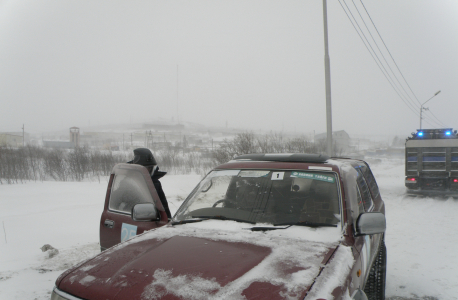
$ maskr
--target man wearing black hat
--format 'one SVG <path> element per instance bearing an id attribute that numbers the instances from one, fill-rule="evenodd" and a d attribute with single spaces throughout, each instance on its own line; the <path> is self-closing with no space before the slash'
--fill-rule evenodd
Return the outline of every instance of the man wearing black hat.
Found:
<path id="1" fill-rule="evenodd" d="M 162 188 L 162 186 L 159 179 L 168 173 L 160 171 L 156 161 L 152 153 L 149 149 L 145 148 L 138 148 L 134 150 L 134 160 L 127 162 L 133 164 L 138 164 L 146 167 L 150 173 L 154 185 L 162 204 L 169 219 L 171 218 L 171 214 L 169 209 L 167 200 Z"/>

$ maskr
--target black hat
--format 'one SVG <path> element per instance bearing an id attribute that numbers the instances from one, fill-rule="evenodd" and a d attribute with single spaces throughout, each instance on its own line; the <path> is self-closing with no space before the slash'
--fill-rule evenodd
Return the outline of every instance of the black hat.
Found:
<path id="1" fill-rule="evenodd" d="M 152 153 L 149 149 L 145 148 L 138 148 L 134 150 L 133 149 L 134 155 L 134 160 L 127 162 L 133 164 L 138 164 L 144 166 L 158 165 Z"/>

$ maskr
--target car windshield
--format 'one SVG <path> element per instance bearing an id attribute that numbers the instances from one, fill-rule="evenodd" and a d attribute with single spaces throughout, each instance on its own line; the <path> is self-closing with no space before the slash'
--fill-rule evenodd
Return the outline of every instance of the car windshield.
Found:
<path id="1" fill-rule="evenodd" d="M 317 226 L 336 225 L 340 219 L 339 197 L 336 173 L 332 172 L 299 171 L 277 170 L 214 170 L 205 177 L 190 195 L 177 212 L 174 218 L 175 223 L 196 221 L 200 219 L 220 219 L 233 220 L 250 223 L 267 223 L 275 225 L 282 225 L 309 224 Z"/>

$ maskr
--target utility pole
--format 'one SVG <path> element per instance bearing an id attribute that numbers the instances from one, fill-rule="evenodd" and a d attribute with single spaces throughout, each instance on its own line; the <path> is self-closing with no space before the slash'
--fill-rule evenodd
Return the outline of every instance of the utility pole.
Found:
<path id="1" fill-rule="evenodd" d="M 23 132 L 23 149 L 25 146 L 25 141 L 24 128 L 24 123 L 22 128 Z"/>
<path id="2" fill-rule="evenodd" d="M 423 110 L 429 110 L 429 108 L 424 108 L 423 105 L 430 100 L 439 94 L 441 92 L 439 89 L 439 91 L 434 94 L 434 95 L 421 105 L 420 112 L 420 131 L 422 128 L 422 114 Z"/>
<path id="3" fill-rule="evenodd" d="M 326 109 L 327 131 L 327 155 L 331 157 L 332 155 L 332 122 L 331 99 L 331 92 L 330 69 L 330 62 L 328 44 L 328 37 L 327 14 L 327 5 L 326 0 L 323 0 L 323 11 L 324 31 L 325 53 L 325 76 L 326 98 Z"/>
<path id="4" fill-rule="evenodd" d="M 429 108 L 424 108 L 422 104 L 421 106 L 420 111 L 420 129 L 422 129 L 422 112 L 425 111 L 429 110 Z"/>

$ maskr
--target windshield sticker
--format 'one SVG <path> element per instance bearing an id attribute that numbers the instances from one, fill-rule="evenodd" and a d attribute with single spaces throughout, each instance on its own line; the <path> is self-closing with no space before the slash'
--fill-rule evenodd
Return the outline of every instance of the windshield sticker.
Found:
<path id="1" fill-rule="evenodd" d="M 267 177 L 267 176 L 270 172 L 269 170 L 265 171 L 266 170 L 242 170 L 238 175 L 238 177 Z"/>
<path id="2" fill-rule="evenodd" d="M 284 173 L 286 172 L 272 172 L 272 175 L 271 180 L 283 180 L 284 176 Z"/>
<path id="3" fill-rule="evenodd" d="M 303 178 L 322 181 L 333 183 L 335 182 L 335 178 L 332 176 L 325 175 L 313 173 L 299 172 L 292 172 L 291 175 L 291 177 Z"/>

